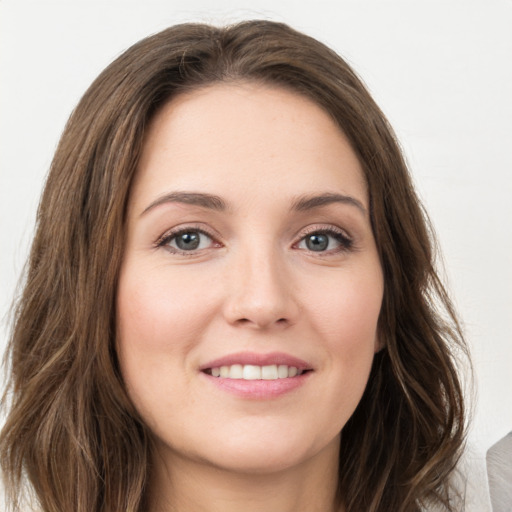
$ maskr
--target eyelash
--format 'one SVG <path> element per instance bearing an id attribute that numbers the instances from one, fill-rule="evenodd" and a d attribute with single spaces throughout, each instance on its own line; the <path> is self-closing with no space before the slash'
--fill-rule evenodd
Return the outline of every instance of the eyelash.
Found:
<path id="1" fill-rule="evenodd" d="M 341 245 L 334 250 L 326 251 L 316 251 L 308 250 L 312 253 L 316 252 L 318 256 L 327 256 L 344 252 L 348 252 L 355 249 L 353 239 L 345 232 L 339 229 L 333 227 L 325 228 L 313 226 L 306 231 L 302 233 L 298 242 L 294 243 L 294 248 L 312 234 L 323 235 L 327 235 L 335 239 Z M 185 256 L 193 256 L 202 250 L 182 250 L 167 246 L 171 241 L 181 235 L 189 232 L 198 233 L 206 236 L 219 245 L 215 240 L 215 236 L 203 228 L 192 226 L 187 226 L 178 230 L 167 232 L 158 239 L 154 244 L 156 248 L 165 248 L 173 254 L 177 254 Z"/>
<path id="2" fill-rule="evenodd" d="M 155 243 L 155 248 L 166 248 L 170 253 L 186 256 L 192 256 L 197 255 L 198 251 L 196 250 L 191 250 L 187 251 L 178 249 L 173 247 L 169 247 L 168 244 L 174 239 L 183 234 L 192 232 L 195 233 L 199 233 L 206 236 L 215 242 L 215 236 L 203 228 L 200 228 L 192 225 L 186 227 L 177 229 L 177 230 L 164 233 Z"/>
<path id="3" fill-rule="evenodd" d="M 328 251 L 317 251 L 317 255 L 322 256 L 322 255 L 327 256 L 344 252 L 348 252 L 355 249 L 353 239 L 344 231 L 338 228 L 331 227 L 327 228 L 324 228 L 312 226 L 302 233 L 299 242 L 295 243 L 294 246 L 299 244 L 309 236 L 313 234 L 322 235 L 327 235 L 335 239 L 340 245 L 338 248 Z M 314 253 L 316 251 L 309 251 Z"/>

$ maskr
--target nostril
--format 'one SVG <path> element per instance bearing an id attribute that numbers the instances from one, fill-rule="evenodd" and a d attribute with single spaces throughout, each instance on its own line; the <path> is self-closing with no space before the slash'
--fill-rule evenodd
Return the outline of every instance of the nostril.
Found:
<path id="1" fill-rule="evenodd" d="M 243 326 L 253 324 L 257 325 L 261 327 L 267 327 L 271 325 L 272 321 L 265 320 L 261 319 L 257 320 L 253 320 L 243 317 L 245 318 L 240 318 L 236 320 L 236 325 Z M 276 320 L 273 325 L 277 325 L 284 326 L 288 324 L 289 320 L 283 317 Z"/>

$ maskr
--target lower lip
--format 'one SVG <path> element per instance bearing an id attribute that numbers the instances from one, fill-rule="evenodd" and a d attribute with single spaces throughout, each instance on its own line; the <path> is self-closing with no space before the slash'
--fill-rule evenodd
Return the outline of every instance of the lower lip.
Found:
<path id="1" fill-rule="evenodd" d="M 298 376 L 287 378 L 272 380 L 254 380 L 234 379 L 214 377 L 201 371 L 202 376 L 219 389 L 243 398 L 249 399 L 266 400 L 278 397 L 287 394 L 299 388 L 307 382 L 312 372 L 308 371 Z"/>

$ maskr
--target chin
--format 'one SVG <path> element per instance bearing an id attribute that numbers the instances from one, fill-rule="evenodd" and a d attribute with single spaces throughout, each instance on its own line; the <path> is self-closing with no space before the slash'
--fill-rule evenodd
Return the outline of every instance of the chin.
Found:
<path id="1" fill-rule="evenodd" d="M 308 458 L 304 455 L 295 453 L 293 455 L 285 453 L 276 454 L 268 453 L 261 447 L 256 451 L 239 451 L 230 455 L 220 457 L 212 457 L 202 461 L 220 470 L 238 474 L 257 475 L 273 474 L 288 470 L 299 465 Z"/>
<path id="2" fill-rule="evenodd" d="M 197 453 L 198 459 L 209 465 L 225 471 L 242 474 L 262 474 L 276 473 L 298 467 L 304 462 L 318 456 L 333 454 L 336 459 L 339 449 L 339 435 L 333 439 L 311 440 L 300 432 L 281 431 L 278 436 L 264 436 L 256 430 L 254 435 L 248 436 L 241 435 L 224 440 L 211 439 L 208 445 L 201 453 Z"/>

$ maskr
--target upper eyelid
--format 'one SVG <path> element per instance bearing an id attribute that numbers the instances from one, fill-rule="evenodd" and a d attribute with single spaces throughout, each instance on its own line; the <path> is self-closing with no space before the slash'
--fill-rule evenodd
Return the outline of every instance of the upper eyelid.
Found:
<path id="1" fill-rule="evenodd" d="M 327 224 L 323 225 L 319 224 L 315 224 L 306 227 L 300 230 L 296 236 L 301 240 L 304 237 L 310 234 L 318 232 L 325 233 L 333 233 L 341 235 L 345 237 L 351 241 L 353 237 L 347 230 L 331 224 Z"/>
<path id="2" fill-rule="evenodd" d="M 298 250 L 301 250 L 297 246 L 302 243 L 307 236 L 316 233 L 326 234 L 331 237 L 336 239 L 340 245 L 339 248 L 326 251 L 312 251 L 303 249 L 308 254 L 314 254 L 316 258 L 328 258 L 349 252 L 359 252 L 359 245 L 357 240 L 352 233 L 336 224 L 327 222 L 323 223 L 321 222 L 311 224 L 301 229 L 297 234 L 292 246 Z"/>
<path id="3" fill-rule="evenodd" d="M 219 236 L 204 227 L 192 224 L 190 225 L 185 225 L 182 227 L 175 227 L 168 230 L 158 237 L 154 243 L 155 247 L 160 247 L 158 246 L 164 245 L 171 239 L 177 236 L 182 233 L 189 231 L 197 231 L 207 236 L 213 240 L 211 241 L 218 241 Z"/>

